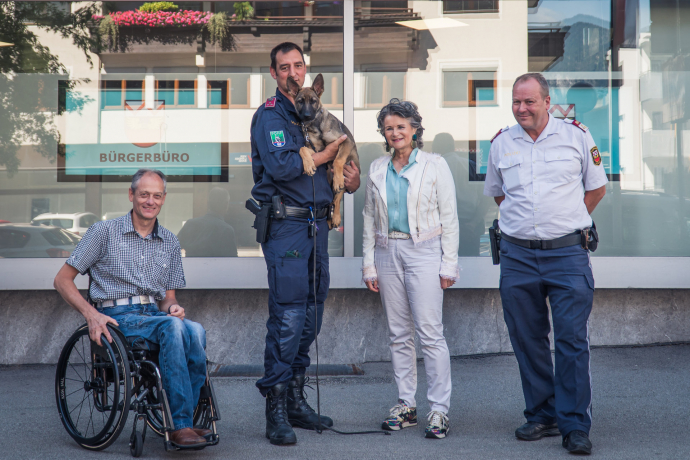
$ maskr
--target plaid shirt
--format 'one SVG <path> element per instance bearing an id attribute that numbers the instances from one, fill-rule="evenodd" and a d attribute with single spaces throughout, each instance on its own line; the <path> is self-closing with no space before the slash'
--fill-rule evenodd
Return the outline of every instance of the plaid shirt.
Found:
<path id="1" fill-rule="evenodd" d="M 166 291 L 185 287 L 180 245 L 176 236 L 156 222 L 151 234 L 143 239 L 134 229 L 130 212 L 124 216 L 112 220 L 97 222 L 89 228 L 66 263 L 78 270 L 83 275 L 90 269 L 93 282 L 90 289 L 91 298 L 95 301 L 111 300 L 141 295 L 152 295 L 158 300 L 164 299 Z"/>

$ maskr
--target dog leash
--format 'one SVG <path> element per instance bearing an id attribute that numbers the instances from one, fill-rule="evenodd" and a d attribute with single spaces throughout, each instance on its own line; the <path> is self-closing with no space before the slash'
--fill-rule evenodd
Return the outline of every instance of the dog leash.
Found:
<path id="1" fill-rule="evenodd" d="M 315 431 L 321 435 L 325 429 L 341 435 L 353 435 L 376 434 L 391 435 L 389 431 L 378 430 L 360 431 L 350 432 L 342 431 L 329 427 L 323 426 L 321 422 L 320 401 L 319 370 L 318 323 L 318 309 L 316 297 L 317 292 L 316 281 L 316 273 L 317 237 L 316 216 L 309 220 L 309 224 L 315 227 L 313 234 L 314 243 L 313 248 L 314 263 L 313 264 L 313 283 L 314 305 L 314 322 L 315 342 L 316 364 L 315 380 L 316 382 L 318 425 Z M 312 174 L 313 200 L 313 210 L 316 210 L 316 202 L 314 177 Z M 305 139 L 311 143 L 308 138 L 305 132 Z"/>

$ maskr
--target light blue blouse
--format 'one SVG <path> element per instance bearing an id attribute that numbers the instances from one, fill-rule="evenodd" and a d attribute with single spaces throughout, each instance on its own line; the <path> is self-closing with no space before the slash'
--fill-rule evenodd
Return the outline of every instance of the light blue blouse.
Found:
<path id="1" fill-rule="evenodd" d="M 410 234 L 408 218 L 407 195 L 409 184 L 408 180 L 400 175 L 414 165 L 416 161 L 417 147 L 411 153 L 408 164 L 403 167 L 399 173 L 396 171 L 391 158 L 388 167 L 386 179 L 387 200 L 388 214 L 388 232 L 397 231 Z"/>

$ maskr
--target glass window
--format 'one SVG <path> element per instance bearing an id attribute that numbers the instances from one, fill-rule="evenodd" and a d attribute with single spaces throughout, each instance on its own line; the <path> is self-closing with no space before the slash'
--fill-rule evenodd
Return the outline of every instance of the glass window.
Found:
<path id="1" fill-rule="evenodd" d="M 27 245 L 30 238 L 30 235 L 26 232 L 21 231 L 10 228 L 6 228 L 6 224 L 4 227 L 0 227 L 0 249 L 12 249 L 21 248 Z"/>
<path id="2" fill-rule="evenodd" d="M 197 80 L 156 80 L 156 100 L 164 101 L 166 108 L 176 108 L 188 106 L 196 106 L 196 92 Z"/>
<path id="3" fill-rule="evenodd" d="M 166 202 L 159 216 L 160 223 L 178 236 L 187 257 L 258 257 L 262 255 L 252 225 L 254 217 L 244 206 L 253 186 L 249 124 L 254 113 L 268 97 L 275 95 L 276 87 L 268 69 L 271 49 L 282 41 L 293 41 L 304 49 L 310 83 L 319 72 L 325 76 L 324 105 L 342 120 L 343 96 L 343 6 L 341 2 L 268 2 L 251 2 L 253 13 L 245 8 L 246 17 L 237 19 L 233 2 L 175 2 L 190 21 L 185 27 L 138 25 L 122 21 L 117 24 L 117 37 L 106 34 L 100 52 L 90 41 L 103 15 L 137 10 L 145 2 L 71 2 L 69 12 L 76 21 L 77 11 L 94 21 L 74 26 L 85 40 L 46 33 L 46 25 L 24 20 L 17 24 L 38 37 L 39 48 L 28 42 L 16 42 L 11 60 L 2 60 L 0 79 L 0 111 L 8 115 L 0 125 L 0 218 L 19 223 L 37 222 L 28 229 L 47 230 L 50 225 L 66 229 L 89 227 L 99 218 L 112 219 L 126 214 L 131 208 L 127 191 L 132 174 L 140 167 L 159 168 L 169 176 Z M 226 12 L 225 37 L 214 41 L 204 24 L 194 16 Z M 343 228 L 331 233 L 331 256 L 342 255 Z M 12 257 L 47 257 L 46 248 L 34 253 L 24 251 Z M 46 213 L 61 215 L 40 221 L 34 218 Z"/>
<path id="4" fill-rule="evenodd" d="M 443 13 L 474 13 L 478 12 L 487 13 L 494 13 L 499 11 L 499 0 L 443 0 Z"/>
<path id="5" fill-rule="evenodd" d="M 466 107 L 487 106 L 496 105 L 497 101 L 497 73 L 494 71 L 456 71 L 448 70 L 443 72 L 443 107 L 458 107 L 462 106 Z"/>
<path id="6" fill-rule="evenodd" d="M 56 246 L 69 245 L 73 244 L 73 240 L 68 236 L 68 232 L 60 229 L 51 229 L 40 233 L 52 246 Z"/>

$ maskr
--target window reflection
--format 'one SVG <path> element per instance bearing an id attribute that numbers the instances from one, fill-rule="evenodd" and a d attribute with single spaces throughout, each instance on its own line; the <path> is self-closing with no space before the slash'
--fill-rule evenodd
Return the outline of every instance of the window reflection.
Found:
<path id="1" fill-rule="evenodd" d="M 488 256 L 487 227 L 497 215 L 497 208 L 481 194 L 491 138 L 502 128 L 515 123 L 510 106 L 512 81 L 527 71 L 542 71 L 551 85 L 551 113 L 558 118 L 575 118 L 590 128 L 610 179 L 606 196 L 593 215 L 603 241 L 594 256 L 690 256 L 690 211 L 687 204 L 690 151 L 690 66 L 685 47 L 690 41 L 690 6 L 686 2 L 587 0 L 462 0 L 414 2 L 400 1 L 355 2 L 354 10 L 354 127 L 365 181 L 369 162 L 385 153 L 375 119 L 377 111 L 393 97 L 415 101 L 423 117 L 425 149 L 442 155 L 452 169 L 461 224 L 461 256 Z M 68 246 L 54 246 L 33 229 L 49 227 L 75 235 L 95 220 L 119 217 L 132 208 L 125 191 L 133 166 L 159 166 L 172 175 L 160 222 L 177 234 L 204 219 L 217 218 L 234 231 L 235 250 L 229 256 L 261 256 L 251 225 L 253 216 L 243 208 L 252 186 L 249 125 L 253 112 L 277 90 L 269 69 L 269 52 L 279 41 L 290 40 L 304 47 L 310 78 L 322 72 L 325 82 L 322 104 L 341 120 L 350 101 L 344 100 L 343 49 L 343 2 L 250 2 L 254 13 L 234 18 L 236 2 L 177 2 L 181 10 L 227 14 L 227 37 L 214 41 L 201 23 L 184 29 L 121 25 L 119 38 L 96 54 L 96 47 L 77 48 L 72 40 L 41 32 L 54 14 L 67 14 L 91 3 L 51 2 L 36 7 L 17 2 L 18 11 L 31 9 L 24 22 L 44 48 L 17 42 L 18 59 L 1 63 L 9 70 L 0 75 L 0 108 L 6 117 L 0 127 L 0 219 L 15 227 L 0 233 L 0 247 L 40 240 L 37 258 L 68 251 Z M 144 2 L 106 2 L 93 6 L 96 17 L 138 9 Z M 355 255 L 360 255 L 363 187 L 354 196 Z M 343 228 L 330 233 L 330 255 L 343 255 Z M 442 28 L 431 21 L 413 29 L 400 22 L 449 18 Z M 33 218 L 54 214 L 50 225 L 30 226 Z M 213 204 L 221 194 L 228 202 L 224 213 Z M 27 248 L 14 248 L 12 257 L 29 257 Z M 188 250 L 189 258 L 207 253 Z"/>

